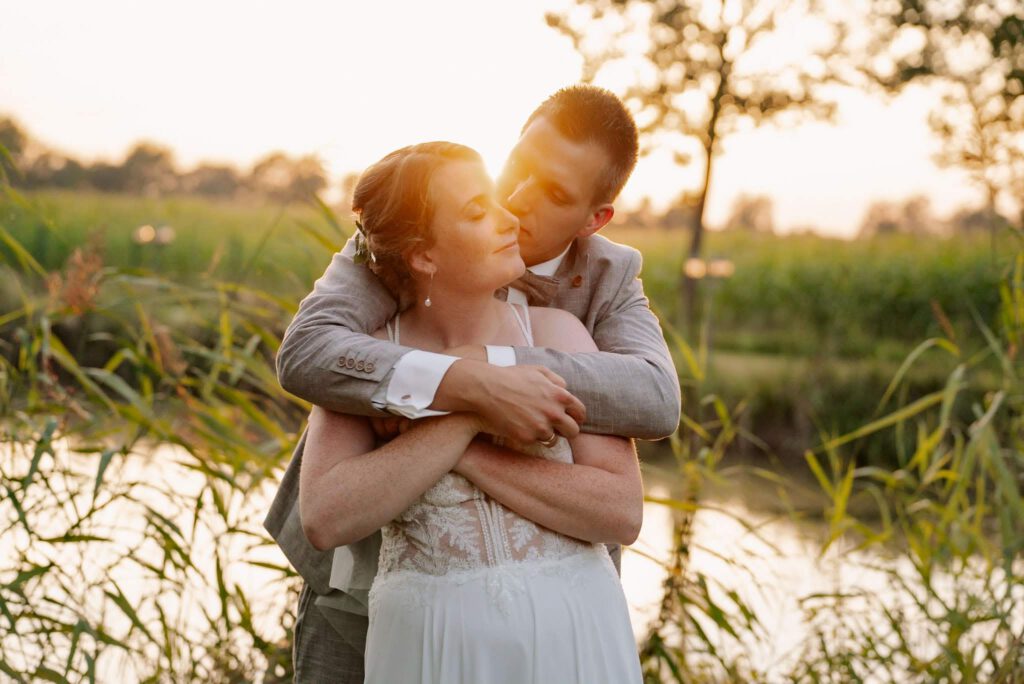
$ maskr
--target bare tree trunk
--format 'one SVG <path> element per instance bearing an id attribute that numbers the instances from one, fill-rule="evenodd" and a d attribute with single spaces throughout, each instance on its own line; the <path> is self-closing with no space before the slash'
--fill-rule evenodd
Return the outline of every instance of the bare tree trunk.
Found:
<path id="1" fill-rule="evenodd" d="M 731 70 L 731 65 L 723 54 L 726 37 L 724 33 L 718 37 L 717 49 L 722 61 L 717 89 L 711 100 L 711 111 L 704 137 L 705 167 L 698 203 L 692 237 L 688 254 L 684 259 L 684 268 L 686 258 L 699 259 L 702 255 L 705 226 L 706 200 L 709 188 L 717 139 L 717 122 L 721 112 L 723 95 L 727 92 Z M 699 306 L 699 281 L 686 274 L 684 270 L 681 283 L 683 299 L 681 310 L 685 314 L 686 334 L 692 342 L 698 340 L 700 315 Z"/>
<path id="2" fill-rule="evenodd" d="M 684 267 L 686 259 L 699 259 L 702 253 L 705 229 L 705 218 L 707 197 L 711 175 L 713 160 L 713 143 L 705 149 L 706 163 L 698 201 L 695 213 L 696 218 L 692 228 L 692 234 L 688 252 L 684 259 Z M 688 276 L 684 270 L 683 279 L 683 310 L 685 314 L 686 331 L 691 340 L 695 340 L 698 334 L 699 318 L 699 280 Z"/>
<path id="3" fill-rule="evenodd" d="M 990 239 L 991 258 L 994 266 L 997 260 L 997 236 L 1000 220 L 996 207 L 996 202 L 997 190 L 991 183 L 987 183 L 987 204 L 986 209 L 988 216 Z"/>

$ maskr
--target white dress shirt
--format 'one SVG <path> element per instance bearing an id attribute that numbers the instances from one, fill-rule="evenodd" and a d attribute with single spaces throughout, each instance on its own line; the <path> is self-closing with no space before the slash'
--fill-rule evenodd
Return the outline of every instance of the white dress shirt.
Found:
<path id="1" fill-rule="evenodd" d="M 372 401 L 377 408 L 412 419 L 440 415 L 448 413 L 427 408 L 433 402 L 438 388 L 445 374 L 458 357 L 412 349 L 401 357 L 392 369 L 390 378 L 374 396 Z M 487 360 L 493 365 L 512 366 L 516 363 L 514 350 L 511 346 L 486 345 Z M 561 264 L 569 249 L 568 245 L 563 252 L 552 259 L 528 268 L 533 274 L 552 277 Z M 515 288 L 509 287 L 507 302 L 527 306 L 526 294 Z"/>

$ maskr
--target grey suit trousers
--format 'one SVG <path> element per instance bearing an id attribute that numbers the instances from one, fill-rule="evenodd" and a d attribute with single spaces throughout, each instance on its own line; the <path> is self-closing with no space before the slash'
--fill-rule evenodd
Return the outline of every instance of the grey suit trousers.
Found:
<path id="1" fill-rule="evenodd" d="M 345 640 L 324 614 L 323 610 L 314 603 L 316 595 L 305 582 L 298 603 L 293 643 L 294 681 L 300 684 L 364 684 L 364 644 L 352 644 Z M 352 622 L 346 633 L 362 634 L 364 639 L 368 628 L 368 617 L 332 610 L 332 620 Z"/>

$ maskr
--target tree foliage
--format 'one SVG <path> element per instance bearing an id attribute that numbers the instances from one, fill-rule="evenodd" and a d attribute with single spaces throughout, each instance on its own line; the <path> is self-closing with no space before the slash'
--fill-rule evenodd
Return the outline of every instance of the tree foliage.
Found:
<path id="1" fill-rule="evenodd" d="M 658 147 L 671 149 L 676 163 L 688 164 L 696 155 L 703 165 L 688 256 L 699 257 L 702 253 L 707 194 L 713 178 L 714 159 L 720 153 L 723 139 L 741 129 L 787 118 L 832 116 L 834 105 L 821 97 L 820 87 L 832 79 L 832 58 L 841 36 L 838 22 L 812 21 L 818 0 L 577 0 L 576 8 L 564 14 L 548 14 L 548 24 L 569 38 L 583 58 L 583 80 L 598 81 L 606 74 L 628 80 L 623 99 L 636 115 L 645 151 Z M 696 286 L 689 280 L 685 300 L 692 320 Z"/>
<path id="2" fill-rule="evenodd" d="M 940 105 L 933 110 L 929 122 L 943 144 L 937 158 L 941 164 L 965 169 L 985 193 L 994 231 L 997 225 L 997 204 L 1016 208 L 1024 226 L 1024 204 L 1020 199 L 1024 185 L 1024 5 L 1014 0 L 872 0 L 866 49 L 848 51 L 860 59 L 859 70 L 869 81 L 894 94 L 914 83 L 929 83 L 941 93 Z"/>
<path id="3" fill-rule="evenodd" d="M 178 193 L 227 198 L 246 192 L 280 201 L 305 200 L 327 188 L 327 175 L 320 161 L 312 155 L 295 157 L 275 151 L 265 156 L 247 173 L 225 164 L 201 163 L 191 170 L 178 170 L 171 148 L 151 142 L 140 142 L 133 146 L 119 162 L 100 160 L 87 164 L 55 151 L 36 141 L 12 118 L 0 118 L 0 143 L 5 153 L 0 152 L 0 168 L 16 187 L 31 189 L 45 188 L 84 189 L 149 196 L 163 196 Z"/>

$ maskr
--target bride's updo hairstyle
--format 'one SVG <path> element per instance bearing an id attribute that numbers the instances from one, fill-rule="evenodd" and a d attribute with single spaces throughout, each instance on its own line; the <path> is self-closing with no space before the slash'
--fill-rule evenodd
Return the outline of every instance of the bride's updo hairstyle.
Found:
<path id="1" fill-rule="evenodd" d="M 400 308 L 407 308 L 415 294 L 413 275 L 408 263 L 408 257 L 415 249 L 430 249 L 436 237 L 430 232 L 436 206 L 430 184 L 436 171 L 449 161 L 481 162 L 479 154 L 471 148 L 451 142 L 427 142 L 398 149 L 371 166 L 362 174 L 354 190 L 352 210 L 358 218 L 365 241 L 366 263 L 398 300 Z"/>

